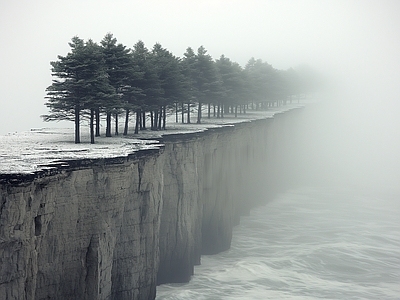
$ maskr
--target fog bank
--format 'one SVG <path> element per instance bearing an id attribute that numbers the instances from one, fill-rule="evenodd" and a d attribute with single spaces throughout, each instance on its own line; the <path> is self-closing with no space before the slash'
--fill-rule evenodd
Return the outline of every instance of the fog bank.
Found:
<path id="1" fill-rule="evenodd" d="M 374 91 L 365 81 L 365 92 L 340 90 L 340 92 L 320 95 L 317 102 L 306 106 L 303 113 L 301 124 L 298 129 L 300 133 L 296 145 L 298 149 L 298 166 L 293 171 L 298 173 L 299 180 L 308 184 L 322 183 L 332 185 L 348 184 L 373 189 L 398 189 L 398 181 L 400 177 L 400 142 L 399 133 L 400 123 L 398 117 L 398 94 L 381 86 Z"/>

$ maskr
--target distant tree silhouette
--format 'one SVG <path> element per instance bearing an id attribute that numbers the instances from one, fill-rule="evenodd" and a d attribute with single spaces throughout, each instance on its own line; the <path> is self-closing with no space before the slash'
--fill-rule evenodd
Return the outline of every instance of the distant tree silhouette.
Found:
<path id="1" fill-rule="evenodd" d="M 222 86 L 223 92 L 219 102 L 217 106 L 218 108 L 217 116 L 223 117 L 223 107 L 226 106 L 226 107 L 230 106 L 234 108 L 235 115 L 237 118 L 237 107 L 246 101 L 245 84 L 246 84 L 243 70 L 238 64 L 233 62 L 228 58 L 221 54 L 221 57 L 216 61 L 216 65 L 222 82 Z"/>

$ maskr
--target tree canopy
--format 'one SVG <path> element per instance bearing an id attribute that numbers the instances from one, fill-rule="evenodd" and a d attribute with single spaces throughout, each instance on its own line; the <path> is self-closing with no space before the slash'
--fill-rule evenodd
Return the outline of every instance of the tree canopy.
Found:
<path id="1" fill-rule="evenodd" d="M 88 120 L 91 136 L 91 143 L 95 142 L 94 137 L 100 135 L 100 126 L 102 115 L 106 121 L 106 136 L 111 136 L 111 119 L 115 119 L 115 134 L 118 134 L 118 121 L 120 113 L 125 112 L 124 135 L 128 134 L 130 119 L 135 116 L 135 133 L 147 129 L 146 118 L 151 120 L 150 130 L 161 130 L 166 128 L 166 116 L 175 112 L 177 123 L 181 112 L 181 123 L 190 123 L 190 115 L 197 112 L 197 123 L 201 122 L 204 104 L 208 105 L 208 119 L 213 108 L 213 117 L 222 118 L 228 113 L 236 114 L 246 112 L 250 106 L 254 109 L 267 109 L 271 106 L 286 104 L 287 100 L 292 101 L 292 96 L 306 93 L 314 88 L 311 78 L 312 71 L 305 68 L 300 72 L 292 68 L 285 70 L 278 70 L 260 59 L 251 58 L 244 68 L 223 55 L 215 61 L 201 45 L 196 52 L 190 47 L 187 48 L 182 58 L 177 57 L 157 42 L 150 51 L 140 39 L 131 49 L 117 41 L 113 34 L 109 33 L 104 36 L 99 45 L 91 40 L 85 41 L 76 36 L 69 41 L 70 51 L 66 56 L 58 56 L 58 60 L 50 63 L 53 79 L 52 84 L 47 88 L 46 105 L 50 112 L 42 116 L 45 121 L 69 120 L 75 123 L 75 142 L 80 144 L 80 126 L 83 120 Z"/>

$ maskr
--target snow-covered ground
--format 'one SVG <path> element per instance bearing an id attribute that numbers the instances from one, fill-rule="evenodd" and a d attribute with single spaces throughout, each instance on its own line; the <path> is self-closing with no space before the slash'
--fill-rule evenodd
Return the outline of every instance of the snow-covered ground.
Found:
<path id="1" fill-rule="evenodd" d="M 163 131 L 153 131 L 149 130 L 141 131 L 137 136 L 130 132 L 128 136 L 120 135 L 106 138 L 104 135 L 100 137 L 96 137 L 95 144 L 90 144 L 90 139 L 88 130 L 88 126 L 81 126 L 81 144 L 74 144 L 74 132 L 73 128 L 56 129 L 52 128 L 32 129 L 26 132 L 12 133 L 0 137 L 0 174 L 29 174 L 42 169 L 49 168 L 48 165 L 54 162 L 82 159 L 108 158 L 126 156 L 136 151 L 143 149 L 157 148 L 161 145 L 159 141 L 162 135 L 175 134 L 180 134 L 203 131 L 212 128 L 230 125 L 236 123 L 250 121 L 256 119 L 272 117 L 274 114 L 292 109 L 303 105 L 293 104 L 264 111 L 250 111 L 235 118 L 231 115 L 226 115 L 224 119 L 207 118 L 206 112 L 201 124 L 192 123 L 190 124 L 174 123 L 175 116 L 170 116 L 167 126 L 167 130 Z M 196 116 L 192 115 L 192 122 L 196 122 Z"/>

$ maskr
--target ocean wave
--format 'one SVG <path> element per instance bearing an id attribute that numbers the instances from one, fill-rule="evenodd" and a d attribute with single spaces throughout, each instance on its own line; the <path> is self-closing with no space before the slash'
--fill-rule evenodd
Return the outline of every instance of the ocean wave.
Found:
<path id="1" fill-rule="evenodd" d="M 196 267 L 194 276 L 188 284 L 174 285 L 163 285 L 157 288 L 157 299 L 322 299 L 400 299 L 400 223 L 398 219 L 400 208 L 396 197 L 376 194 L 369 194 L 363 191 L 340 189 L 335 190 L 317 187 L 304 187 L 279 195 L 274 201 L 244 217 L 234 231 L 231 249 L 217 255 L 202 257 L 202 265 Z"/>

